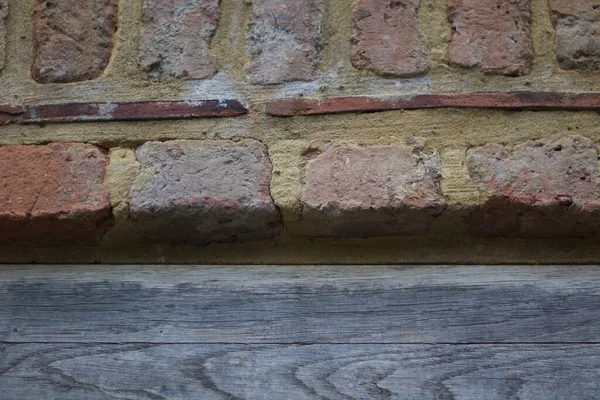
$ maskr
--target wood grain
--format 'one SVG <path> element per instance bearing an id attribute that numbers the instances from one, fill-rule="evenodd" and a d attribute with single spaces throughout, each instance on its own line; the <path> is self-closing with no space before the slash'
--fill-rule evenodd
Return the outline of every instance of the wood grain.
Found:
<path id="1" fill-rule="evenodd" d="M 591 266 L 523 267 L 404 267 L 382 266 L 349 267 L 343 266 L 290 267 L 130 266 L 5 266 L 0 268 L 0 342 L 138 343 L 303 343 L 307 344 L 362 343 L 600 343 L 600 268 Z"/>
<path id="2" fill-rule="evenodd" d="M 63 344 L 9 345 L 0 348 L 0 387 L 2 400 L 25 399 L 98 400 L 113 399 L 286 399 L 383 399 L 424 400 L 485 399 L 558 400 L 597 399 L 600 391 L 600 346 L 596 345 L 296 345 L 137 344 L 105 345 Z"/>

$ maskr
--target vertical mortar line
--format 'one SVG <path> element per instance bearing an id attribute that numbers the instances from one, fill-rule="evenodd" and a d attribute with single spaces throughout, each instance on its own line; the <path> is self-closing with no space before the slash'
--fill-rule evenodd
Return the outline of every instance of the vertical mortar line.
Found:
<path id="1" fill-rule="evenodd" d="M 141 71 L 138 65 L 139 33 L 144 0 L 119 0 L 118 25 L 118 29 L 113 40 L 113 52 L 109 64 L 104 73 L 105 77 L 109 79 L 113 78 L 122 78 L 127 75 L 128 80 L 141 78 Z"/>
<path id="2" fill-rule="evenodd" d="M 335 73 L 339 75 L 346 74 L 352 74 L 356 72 L 350 61 L 350 40 L 352 33 L 352 27 L 351 18 L 353 7 L 357 0 L 323 0 L 323 20 L 322 57 L 320 69 L 321 73 Z"/>
<path id="3" fill-rule="evenodd" d="M 555 30 L 552 23 L 548 0 L 531 0 L 532 21 L 531 32 L 534 51 L 534 67 L 531 75 L 543 74 L 548 75 L 556 73 L 559 69 L 555 54 Z"/>
<path id="4" fill-rule="evenodd" d="M 249 57 L 246 50 L 246 35 L 250 13 L 250 5 L 247 1 L 231 0 L 220 0 L 220 9 L 219 22 L 215 33 L 211 41 L 211 48 L 216 60 L 218 71 L 225 73 L 237 85 L 236 90 L 241 90 L 247 80 L 244 71 L 244 67 L 249 61 Z"/>
<path id="5" fill-rule="evenodd" d="M 38 0 L 11 0 L 9 6 L 9 11 L 6 26 L 7 30 L 5 67 L 1 74 L 0 84 L 4 87 L 11 86 L 17 86 L 23 83 L 28 84 L 32 82 L 31 74 L 34 58 L 33 25 L 35 5 Z M 7 99 L 3 98 L 2 102 L 19 102 L 16 98 Z"/>
<path id="6" fill-rule="evenodd" d="M 418 15 L 419 28 L 430 50 L 430 74 L 434 74 L 439 71 L 444 71 L 447 67 L 447 51 L 448 43 L 451 37 L 451 25 L 447 17 L 446 8 L 447 10 L 447 0 L 421 0 Z"/>

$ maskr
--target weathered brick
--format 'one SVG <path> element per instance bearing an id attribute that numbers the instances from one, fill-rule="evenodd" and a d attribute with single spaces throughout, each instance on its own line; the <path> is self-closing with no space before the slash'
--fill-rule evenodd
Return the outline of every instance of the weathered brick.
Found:
<path id="1" fill-rule="evenodd" d="M 216 72 L 215 60 L 210 48 L 210 42 L 217 28 L 219 17 L 219 0 L 145 0 L 144 4 L 140 37 L 140 64 L 143 70 L 153 77 L 161 77 L 170 76 L 196 79 L 208 77 Z"/>
<path id="2" fill-rule="evenodd" d="M 533 57 L 533 52 L 530 33 L 531 17 L 530 0 L 449 0 L 448 16 L 452 24 L 453 34 L 449 47 L 449 58 L 452 63 L 461 67 L 474 68 L 486 73 L 508 75 L 524 75 L 530 73 Z"/>
<path id="3" fill-rule="evenodd" d="M 141 164 L 142 172 L 133 185 L 130 196 L 130 211 L 132 219 L 147 241 L 157 242 L 205 244 L 211 242 L 259 240 L 273 237 L 280 231 L 281 218 L 270 196 L 271 165 L 266 148 L 259 141 L 245 140 L 238 143 L 230 141 L 187 141 L 149 142 L 137 148 L 136 155 Z"/>
<path id="4" fill-rule="evenodd" d="M 0 70 L 2 70 L 5 64 L 5 57 L 6 35 L 6 28 L 5 21 L 7 17 L 8 13 L 8 0 L 0 0 Z"/>
<path id="5" fill-rule="evenodd" d="M 424 73 L 428 70 L 429 62 L 429 50 L 426 45 L 419 29 L 417 16 L 420 0 L 359 0 L 355 7 L 352 18 L 353 26 L 351 62 L 358 69 L 369 69 L 380 75 L 411 76 Z"/>
<path id="6" fill-rule="evenodd" d="M 250 82 L 260 84 L 274 84 L 291 81 L 312 79 L 318 66 L 320 60 L 322 33 L 321 23 L 322 19 L 322 0 L 252 0 L 252 10 L 247 38 L 247 46 L 251 61 L 247 67 Z"/>
<path id="7" fill-rule="evenodd" d="M 493 143 L 467 151 L 469 173 L 476 186 L 488 198 L 482 206 L 471 213 L 467 220 L 471 234 L 481 236 L 522 237 L 550 237 L 589 236 L 595 233 L 600 225 L 600 203 L 596 173 L 598 158 L 597 149 L 588 138 L 577 136 L 559 140 L 555 142 L 548 140 L 531 141 L 510 150 Z"/>
<path id="8" fill-rule="evenodd" d="M 441 212 L 445 205 L 439 182 L 440 178 L 435 155 L 421 154 L 409 147 L 391 146 L 376 146 L 367 148 L 347 147 L 340 147 L 329 149 L 308 162 L 306 169 L 306 181 L 301 200 L 303 209 L 301 220 L 312 236 L 337 236 L 358 237 L 408 235 L 423 233 L 428 229 L 431 223 Z"/>
<path id="9" fill-rule="evenodd" d="M 589 71 L 600 71 L 600 0 L 549 0 L 549 5 L 551 10 L 552 20 L 556 30 L 556 56 L 561 67 L 565 69 L 579 69 Z"/>
<path id="10" fill-rule="evenodd" d="M 111 214 L 108 190 L 103 184 L 108 159 L 104 151 L 93 145 L 70 143 L 27 146 L 19 145 L 0 147 L 0 242 L 19 240 L 46 241 L 58 241 L 78 239 L 99 239 L 111 224 Z"/>
<path id="11" fill-rule="evenodd" d="M 100 77 L 108 64 L 111 56 L 113 45 L 113 37 L 117 26 L 118 0 L 88 0 L 84 1 L 68 0 L 37 0 L 34 37 L 35 41 L 36 53 L 33 69 L 33 76 L 35 80 L 41 83 L 86 81 Z"/>

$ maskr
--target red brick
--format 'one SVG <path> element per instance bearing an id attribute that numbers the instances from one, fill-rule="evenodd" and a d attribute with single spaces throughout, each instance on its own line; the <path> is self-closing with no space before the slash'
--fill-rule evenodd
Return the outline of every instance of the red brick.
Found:
<path id="1" fill-rule="evenodd" d="M 0 0 L 0 70 L 2 70 L 4 66 L 5 62 L 5 56 L 6 34 L 6 28 L 5 21 L 7 17 L 8 13 L 8 0 Z"/>
<path id="2" fill-rule="evenodd" d="M 480 236 L 524 237 L 567 237 L 572 236 L 583 237 L 593 235 L 600 226 L 600 201 L 596 174 L 598 159 L 598 155 L 595 145 L 587 138 L 576 136 L 554 142 L 545 139 L 528 142 L 510 149 L 494 144 L 471 149 L 467 152 L 469 172 L 473 181 L 480 191 L 489 197 L 482 207 L 472 212 L 467 221 L 472 234 Z"/>
<path id="3" fill-rule="evenodd" d="M 565 69 L 579 69 L 589 71 L 600 71 L 600 2 L 588 0 L 549 0 L 549 5 L 551 10 L 552 20 L 556 30 L 556 56 L 561 67 Z"/>
<path id="4" fill-rule="evenodd" d="M 105 171 L 108 161 L 105 152 L 93 145 L 66 143 L 58 144 L 27 146 L 20 145 L 0 147 L 0 242 L 17 240 L 54 241 L 100 238 L 110 225 L 111 215 L 108 190 L 103 185 Z"/>
<path id="5" fill-rule="evenodd" d="M 404 76 L 411 76 L 425 73 L 428 69 L 429 63 L 429 51 L 419 30 L 417 15 L 420 0 L 359 0 L 355 7 L 352 18 L 353 25 L 352 48 L 351 60 L 353 65 L 358 69 L 367 69 L 381 75 Z"/>
<path id="6" fill-rule="evenodd" d="M 481 92 L 446 95 L 440 94 L 430 94 L 394 97 L 370 97 L 366 96 L 346 97 L 337 97 L 321 99 L 294 98 L 276 99 L 268 100 L 265 113 L 275 116 L 284 117 L 360 112 L 376 112 L 392 110 L 451 108 L 480 108 L 518 110 L 600 110 L 600 94 L 596 93 L 527 92 Z"/>
<path id="7" fill-rule="evenodd" d="M 260 84 L 274 84 L 291 81 L 312 79 L 320 62 L 322 39 L 322 0 L 252 0 L 252 6 L 247 43 L 250 61 L 247 67 L 250 82 Z"/>
<path id="8" fill-rule="evenodd" d="M 148 242 L 185 243 L 203 244 L 215 242 L 261 240 L 274 237 L 281 229 L 281 217 L 270 196 L 271 165 L 265 145 L 253 140 L 245 140 L 238 143 L 230 141 L 185 141 L 147 142 L 135 151 L 143 169 L 131 190 L 130 213 L 135 225 Z"/>
<path id="9" fill-rule="evenodd" d="M 306 169 L 306 180 L 301 202 L 303 208 L 301 220 L 311 236 L 338 236 L 357 237 L 411 235 L 426 232 L 433 220 L 442 212 L 445 205 L 439 182 L 440 178 L 435 156 L 421 154 L 411 148 L 395 146 L 376 146 L 367 148 L 343 147 L 327 150 L 308 162 Z"/>
<path id="10" fill-rule="evenodd" d="M 533 57 L 533 52 L 530 33 L 531 17 L 530 0 L 449 0 L 449 19 L 452 23 L 453 35 L 449 47 L 449 56 L 451 63 L 461 67 L 473 68 L 486 73 L 508 75 L 524 75 L 530 73 Z"/>
<path id="11" fill-rule="evenodd" d="M 84 1 L 66 0 L 37 0 L 34 37 L 35 41 L 36 53 L 33 69 L 33 76 L 35 80 L 41 83 L 86 81 L 100 77 L 108 64 L 111 56 L 113 45 L 113 37 L 117 26 L 118 0 L 88 0 Z"/>
<path id="12" fill-rule="evenodd" d="M 153 77 L 161 77 L 170 76 L 196 79 L 208 77 L 216 72 L 215 60 L 210 48 L 210 42 L 217 28 L 219 17 L 219 0 L 204 0 L 200 1 L 178 0 L 144 0 L 144 5 L 140 38 L 140 64 L 143 70 Z"/>

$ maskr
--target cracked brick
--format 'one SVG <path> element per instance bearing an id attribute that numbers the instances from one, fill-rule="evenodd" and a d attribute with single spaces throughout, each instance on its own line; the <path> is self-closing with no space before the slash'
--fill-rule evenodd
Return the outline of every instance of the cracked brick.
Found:
<path id="1" fill-rule="evenodd" d="M 93 240 L 99 239 L 110 226 L 112 216 L 109 201 L 109 193 L 103 182 L 108 159 L 104 151 L 93 145 L 70 143 L 25 146 L 19 145 L 0 147 L 0 242 L 21 240 L 46 242 L 85 239 Z"/>
<path id="2" fill-rule="evenodd" d="M 34 37 L 36 53 L 33 68 L 33 78 L 40 83 L 57 83 L 74 82 L 95 79 L 102 75 L 109 62 L 113 47 L 113 37 L 117 28 L 118 0 L 88 0 L 84 1 L 68 0 L 37 0 L 34 27 Z"/>

